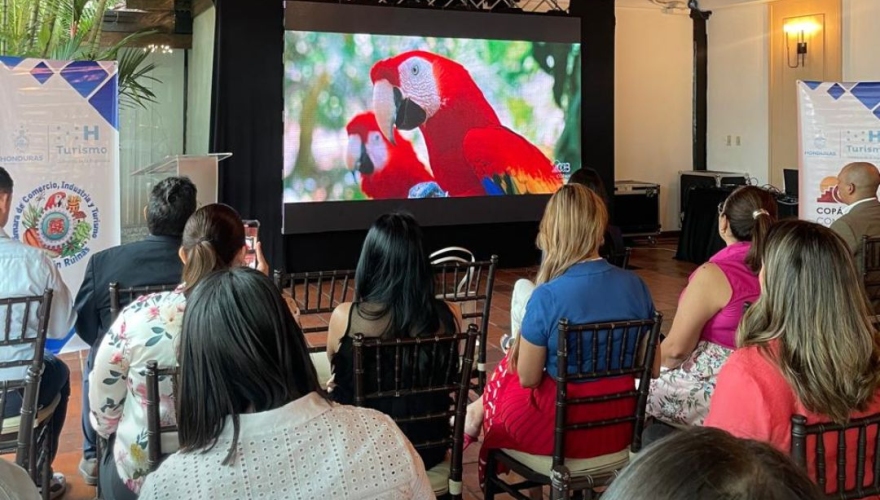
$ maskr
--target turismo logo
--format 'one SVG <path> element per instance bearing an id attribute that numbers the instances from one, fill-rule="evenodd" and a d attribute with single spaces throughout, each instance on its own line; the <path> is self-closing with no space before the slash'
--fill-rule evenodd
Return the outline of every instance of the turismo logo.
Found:
<path id="1" fill-rule="evenodd" d="M 89 193 L 74 184 L 63 182 L 49 182 L 37 187 L 22 198 L 16 207 L 13 220 L 13 237 L 29 245 L 45 251 L 60 269 L 74 264 L 89 254 L 91 250 L 88 244 L 98 236 L 100 228 L 99 210 Z"/>
<path id="2" fill-rule="evenodd" d="M 829 176 L 822 179 L 820 183 L 820 195 L 816 202 L 823 203 L 842 203 L 839 197 L 838 184 L 838 179 L 834 176 Z"/>
<path id="3" fill-rule="evenodd" d="M 101 142 L 102 130 L 100 125 L 76 125 L 72 127 L 64 127 L 59 125 L 54 132 L 54 142 L 50 148 L 50 153 L 62 157 L 105 156 L 110 152 L 107 146 Z"/>

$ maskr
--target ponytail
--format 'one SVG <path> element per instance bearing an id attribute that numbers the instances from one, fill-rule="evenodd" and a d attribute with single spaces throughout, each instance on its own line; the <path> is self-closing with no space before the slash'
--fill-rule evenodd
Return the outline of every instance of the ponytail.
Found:
<path id="1" fill-rule="evenodd" d="M 768 212 L 768 211 L 762 208 L 754 211 L 754 222 L 751 237 L 751 245 L 744 261 L 754 273 L 758 273 L 762 265 L 762 258 L 766 242 L 767 236 L 772 225 L 775 221 Z"/>
<path id="2" fill-rule="evenodd" d="M 222 204 L 213 204 L 198 208 L 187 221 L 182 238 L 182 249 L 186 257 L 182 278 L 186 286 L 185 291 L 187 292 L 197 285 L 199 281 L 214 271 L 231 267 L 235 264 L 245 244 L 244 227 L 240 216 L 233 208 Z"/>
<path id="3" fill-rule="evenodd" d="M 733 191 L 724 203 L 722 213 L 727 218 L 730 230 L 734 238 L 739 241 L 751 242 L 751 246 L 744 261 L 756 275 L 761 268 L 763 251 L 766 238 L 770 228 L 777 219 L 777 204 L 774 196 L 768 191 L 755 186 L 742 186 Z"/>
<path id="4" fill-rule="evenodd" d="M 189 291 L 203 278 L 212 272 L 220 268 L 217 255 L 210 241 L 203 240 L 187 251 L 187 260 L 183 269 L 182 279 L 186 286 L 185 291 Z"/>

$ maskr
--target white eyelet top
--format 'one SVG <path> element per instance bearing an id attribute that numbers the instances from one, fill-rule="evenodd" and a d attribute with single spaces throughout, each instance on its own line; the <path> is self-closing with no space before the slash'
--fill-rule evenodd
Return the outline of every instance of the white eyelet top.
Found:
<path id="1" fill-rule="evenodd" d="M 232 443 L 233 426 L 230 418 L 216 444 L 209 452 L 174 453 L 154 472 L 149 475 L 140 493 L 139 500 L 194 498 L 267 499 L 428 499 L 435 498 L 419 455 L 390 418 L 378 411 L 330 403 L 314 392 L 277 409 L 254 414 L 240 414 L 240 435 L 234 463 L 227 466 L 222 464 Z"/>

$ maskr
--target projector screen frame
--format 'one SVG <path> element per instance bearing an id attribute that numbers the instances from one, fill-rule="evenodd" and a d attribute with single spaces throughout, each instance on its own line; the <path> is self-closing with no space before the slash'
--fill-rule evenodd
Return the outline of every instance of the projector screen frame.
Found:
<path id="1" fill-rule="evenodd" d="M 581 17 L 540 14 L 516 14 L 395 7 L 298 1 L 287 1 L 285 11 L 285 30 L 336 33 L 365 33 L 381 35 L 423 36 L 581 44 Z M 518 195 L 417 199 L 299 202 L 283 203 L 283 234 L 301 234 L 351 230 L 366 228 L 380 215 L 392 211 L 406 211 L 414 215 L 423 226 L 451 226 L 463 224 L 487 224 L 536 221 L 540 219 L 549 195 Z"/>

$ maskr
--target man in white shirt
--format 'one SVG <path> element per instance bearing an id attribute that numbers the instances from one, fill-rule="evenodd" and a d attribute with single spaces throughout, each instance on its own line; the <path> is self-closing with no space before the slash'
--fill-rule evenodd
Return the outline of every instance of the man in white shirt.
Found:
<path id="1" fill-rule="evenodd" d="M 13 182 L 7 171 L 0 166 L 0 271 L 0 297 L 6 298 L 42 295 L 47 288 L 54 291 L 48 333 L 48 338 L 64 338 L 73 326 L 76 318 L 71 295 L 55 265 L 42 250 L 26 245 L 9 237 L 2 228 L 8 223 L 11 211 Z M 52 418 L 54 429 L 49 443 L 52 459 L 57 452 L 59 439 L 65 420 L 70 392 L 69 371 L 64 362 L 47 352 L 44 359 L 44 371 L 41 378 L 38 402 L 40 408 L 49 405 L 56 397 L 61 396 Z M 32 355 L 32 349 L 26 346 L 0 347 L 0 359 L 4 362 L 27 359 Z M 9 393 L 4 409 L 4 417 L 14 417 L 20 413 L 22 401 L 20 393 Z M 66 488 L 63 475 L 57 474 L 53 477 L 49 498 L 57 498 L 63 494 Z M 0 380 L 23 379 L 27 368 L 8 368 L 0 370 Z M 23 319 L 20 312 L 13 311 L 10 326 L 13 332 L 20 331 Z M 36 310 L 32 310 L 26 324 L 36 327 Z M 0 319 L 5 322 L 5 314 Z"/>

